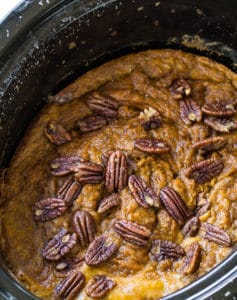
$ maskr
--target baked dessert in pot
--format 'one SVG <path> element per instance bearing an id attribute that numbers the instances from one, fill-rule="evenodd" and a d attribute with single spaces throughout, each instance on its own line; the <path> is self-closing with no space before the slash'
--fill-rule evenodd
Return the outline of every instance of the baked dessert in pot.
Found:
<path id="1" fill-rule="evenodd" d="M 52 103 L 47 104 L 27 131 L 8 169 L 4 173 L 1 191 L 2 195 L 1 218 L 1 249 L 11 272 L 29 290 L 42 299 L 157 299 L 185 286 L 207 272 L 228 255 L 236 241 L 237 214 L 236 179 L 236 99 L 237 76 L 227 68 L 207 58 L 179 51 L 165 49 L 148 51 L 128 55 L 109 62 L 87 73 L 54 96 Z"/>

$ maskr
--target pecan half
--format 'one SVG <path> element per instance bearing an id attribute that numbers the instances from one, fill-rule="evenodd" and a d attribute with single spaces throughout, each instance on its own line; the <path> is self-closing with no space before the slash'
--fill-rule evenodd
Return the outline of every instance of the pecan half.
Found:
<path id="1" fill-rule="evenodd" d="M 80 183 L 75 179 L 71 177 L 63 183 L 63 184 L 58 191 L 57 196 L 59 198 L 63 199 L 66 205 L 69 206 L 77 199 L 81 191 L 82 187 Z"/>
<path id="2" fill-rule="evenodd" d="M 104 179 L 103 170 L 104 170 L 102 165 L 93 163 L 80 163 L 80 164 L 75 175 L 75 178 L 82 184 L 94 184 L 101 183 Z"/>
<path id="3" fill-rule="evenodd" d="M 164 142 L 162 140 L 149 138 L 138 138 L 140 139 L 136 139 L 134 143 L 134 147 L 146 153 L 152 154 L 156 154 L 165 153 L 170 151 L 170 147 Z"/>
<path id="4" fill-rule="evenodd" d="M 220 245 L 228 247 L 230 247 L 232 243 L 231 239 L 227 232 L 217 226 L 214 225 L 206 222 L 203 222 L 202 225 L 202 229 L 203 229 L 205 233 L 204 238 L 211 242 L 213 242 Z"/>
<path id="5" fill-rule="evenodd" d="M 195 216 L 196 217 L 193 217 L 189 220 L 188 221 L 184 226 L 182 229 L 182 232 L 184 236 L 190 236 L 192 237 L 196 235 L 199 229 L 200 223 L 199 218 Z"/>
<path id="6" fill-rule="evenodd" d="M 84 286 L 85 282 L 85 276 L 79 271 L 75 272 L 70 273 L 68 277 L 60 282 L 56 287 L 55 292 L 56 292 L 56 296 L 63 299 L 70 300 L 74 299 L 74 298 Z"/>
<path id="7" fill-rule="evenodd" d="M 108 123 L 106 118 L 102 116 L 87 116 L 83 118 L 82 118 L 77 121 L 77 125 L 80 130 L 81 133 L 84 133 L 94 131 L 103 127 L 107 125 Z"/>
<path id="8" fill-rule="evenodd" d="M 83 160 L 81 157 L 77 156 L 71 156 L 67 157 L 62 157 L 54 159 L 50 164 L 51 170 L 51 174 L 55 176 L 61 176 L 66 175 L 70 173 L 76 172 L 78 169 L 78 167 Z"/>
<path id="9" fill-rule="evenodd" d="M 67 230 L 65 229 L 61 229 L 47 244 L 42 253 L 43 257 L 48 260 L 58 260 L 69 252 L 76 243 L 76 235 L 75 233 L 69 234 Z"/>
<path id="10" fill-rule="evenodd" d="M 114 207 L 118 206 L 120 204 L 121 200 L 117 194 L 115 193 L 106 197 L 101 200 L 100 201 L 97 209 L 98 213 L 104 213 L 113 208 Z"/>
<path id="11" fill-rule="evenodd" d="M 178 99 L 182 99 L 182 98 L 190 95 L 191 93 L 191 88 L 189 84 L 186 80 L 182 79 L 176 79 L 178 80 L 174 81 L 170 89 L 171 93 L 173 97 L 173 98 Z"/>
<path id="12" fill-rule="evenodd" d="M 49 121 L 47 124 L 46 128 L 44 129 L 44 133 L 46 136 L 50 141 L 52 143 L 56 145 L 61 145 L 67 143 L 71 141 L 71 137 L 70 135 L 63 126 L 53 121 Z"/>
<path id="13" fill-rule="evenodd" d="M 202 184 L 203 184 L 211 180 L 215 177 L 216 177 L 220 174 L 224 167 L 224 164 L 222 160 L 217 160 L 210 158 L 211 159 L 204 160 L 200 162 L 198 162 L 192 165 L 186 170 L 186 174 L 185 175 L 189 178 L 190 178 L 194 179 L 197 183 Z"/>
<path id="14" fill-rule="evenodd" d="M 100 236 L 96 238 L 95 238 L 93 242 L 89 246 L 85 255 L 85 262 L 90 266 L 96 266 L 106 261 L 117 251 L 118 247 L 112 242 L 108 243 L 105 237 L 104 236 Z"/>
<path id="15" fill-rule="evenodd" d="M 225 137 L 219 136 L 214 136 L 201 141 L 197 142 L 191 146 L 195 150 L 199 149 L 205 151 L 209 151 L 218 150 L 227 144 L 227 141 Z"/>
<path id="16" fill-rule="evenodd" d="M 114 227 L 114 231 L 118 234 L 125 240 L 130 243 L 134 244 L 138 246 L 145 246 L 148 242 L 151 232 L 150 230 L 143 226 L 139 225 L 136 223 L 125 220 L 119 220 L 115 222 Z"/>
<path id="17" fill-rule="evenodd" d="M 109 156 L 106 171 L 106 175 L 105 184 L 106 188 L 109 193 L 112 193 L 116 191 L 119 191 L 126 187 L 127 183 L 128 172 L 126 155 L 122 152 L 118 150 L 114 152 L 112 152 Z"/>
<path id="18" fill-rule="evenodd" d="M 191 125 L 195 122 L 200 122 L 202 118 L 202 112 L 200 107 L 197 103 L 197 102 L 192 99 L 186 99 L 188 100 L 180 101 L 180 116 L 183 121 L 186 125 Z"/>
<path id="19" fill-rule="evenodd" d="M 146 208 L 150 207 L 148 206 L 159 207 L 159 199 L 158 197 L 152 188 L 146 185 L 146 183 L 140 177 L 133 175 L 132 174 L 129 178 L 128 185 L 131 192 L 134 198 L 139 205 L 145 208 Z"/>
<path id="20" fill-rule="evenodd" d="M 200 193 L 199 194 L 197 198 L 197 205 L 195 211 L 196 216 L 198 216 L 198 217 L 203 215 L 204 214 L 210 209 L 211 203 L 205 196 L 204 198 L 204 193 L 202 192 Z"/>
<path id="21" fill-rule="evenodd" d="M 186 219 L 192 215 L 192 213 L 189 209 L 184 201 L 181 197 L 175 190 L 170 187 L 165 187 L 160 190 L 160 199 L 165 208 L 171 217 L 174 219 L 181 225 L 185 223 Z"/>
<path id="22" fill-rule="evenodd" d="M 48 198 L 36 202 L 34 205 L 33 209 L 34 213 L 34 217 L 36 221 L 45 222 L 52 219 L 56 218 L 60 216 L 66 211 L 67 207 L 64 201 L 64 200 L 56 198 Z"/>
<path id="23" fill-rule="evenodd" d="M 116 283 L 112 280 L 106 276 L 100 275 L 98 275 L 94 277 L 93 278 L 89 283 L 86 290 L 87 295 L 92 298 L 99 299 L 105 297 L 106 294 L 116 286 Z"/>
<path id="24" fill-rule="evenodd" d="M 232 102 L 228 101 L 220 101 L 215 103 L 205 104 L 203 105 L 202 110 L 205 114 L 210 115 L 216 117 L 227 117 L 231 116 L 236 112 L 234 106 Z"/>
<path id="25" fill-rule="evenodd" d="M 188 275 L 193 273 L 199 268 L 201 257 L 201 248 L 198 242 L 194 242 L 190 244 L 186 250 L 186 256 L 184 259 L 183 265 L 182 268 L 181 268 L 184 273 Z"/>
<path id="26" fill-rule="evenodd" d="M 207 117 L 204 119 L 204 123 L 213 129 L 219 132 L 225 133 L 229 133 L 232 129 L 233 130 L 237 129 L 237 123 L 235 120 L 231 119 L 223 118 Z"/>
<path id="27" fill-rule="evenodd" d="M 174 261 L 181 258 L 181 257 L 185 255 L 185 252 L 183 248 L 179 245 L 173 242 L 166 240 L 158 240 L 153 240 L 151 249 L 149 253 L 149 257 L 153 260 L 160 261 L 167 259 L 173 260 Z"/>
<path id="28" fill-rule="evenodd" d="M 102 116 L 109 117 L 116 117 L 118 112 L 118 109 L 119 105 L 117 101 L 109 96 L 102 95 L 98 93 L 95 92 L 91 94 L 88 97 L 86 102 L 89 108 L 95 113 Z"/>
<path id="29" fill-rule="evenodd" d="M 80 243 L 83 247 L 89 244 L 94 240 L 96 231 L 95 224 L 94 220 L 92 216 L 89 212 L 83 211 L 77 211 L 73 216 L 72 221 L 72 225 L 73 229 L 76 233 L 80 241 Z"/>
<path id="30" fill-rule="evenodd" d="M 148 131 L 150 130 L 159 128 L 162 124 L 162 120 L 160 115 L 158 111 L 151 107 L 147 108 L 149 109 L 144 109 L 144 112 L 141 112 L 139 116 L 142 122 L 142 126 L 144 129 L 144 130 Z"/>

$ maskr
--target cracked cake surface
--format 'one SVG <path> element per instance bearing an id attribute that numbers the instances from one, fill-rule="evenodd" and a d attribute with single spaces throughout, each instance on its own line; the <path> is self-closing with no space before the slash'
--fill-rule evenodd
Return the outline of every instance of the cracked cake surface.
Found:
<path id="1" fill-rule="evenodd" d="M 45 106 L 28 129 L 3 177 L 1 191 L 1 250 L 11 273 L 24 286 L 41 299 L 158 299 L 183 287 L 209 271 L 229 254 L 237 240 L 237 118 L 236 114 L 237 96 L 237 75 L 222 65 L 204 57 L 175 50 L 150 50 L 118 58 L 88 72 L 54 96 L 54 101 Z"/>

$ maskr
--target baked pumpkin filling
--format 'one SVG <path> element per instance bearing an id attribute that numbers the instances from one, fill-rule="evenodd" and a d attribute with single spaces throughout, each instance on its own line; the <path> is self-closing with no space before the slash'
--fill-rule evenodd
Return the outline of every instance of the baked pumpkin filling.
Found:
<path id="1" fill-rule="evenodd" d="M 53 102 L 46 105 L 27 131 L 11 162 L 10 167 L 5 171 L 1 191 L 1 249 L 11 273 L 32 293 L 43 299 L 158 299 L 185 286 L 210 270 L 230 253 L 237 240 L 237 151 L 237 119 L 236 115 L 237 95 L 237 75 L 222 65 L 203 57 L 179 51 L 167 50 L 151 50 L 125 56 L 107 63 L 88 72 L 54 96 Z"/>

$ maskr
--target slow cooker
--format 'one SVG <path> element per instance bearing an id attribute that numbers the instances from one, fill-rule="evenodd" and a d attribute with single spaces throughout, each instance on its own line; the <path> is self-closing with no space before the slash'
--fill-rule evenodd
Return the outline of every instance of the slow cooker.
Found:
<path id="1" fill-rule="evenodd" d="M 233 0 L 122 0 L 27 0 L 16 8 L 3 22 L 0 26 L 0 158 L 1 168 L 6 168 L 24 131 L 46 102 L 51 100 L 54 94 L 80 75 L 110 59 L 129 53 L 150 48 L 169 48 L 180 49 L 209 57 L 224 64 L 233 70 L 237 72 L 237 2 Z M 226 259 L 207 274 L 191 284 L 176 292 L 162 299 L 237 299 L 237 251 L 233 251 Z M 4 257 L 1 257 L 0 278 L 0 299 L 17 299 L 32 300 L 37 298 L 24 289 L 12 276 L 4 263 Z"/>

